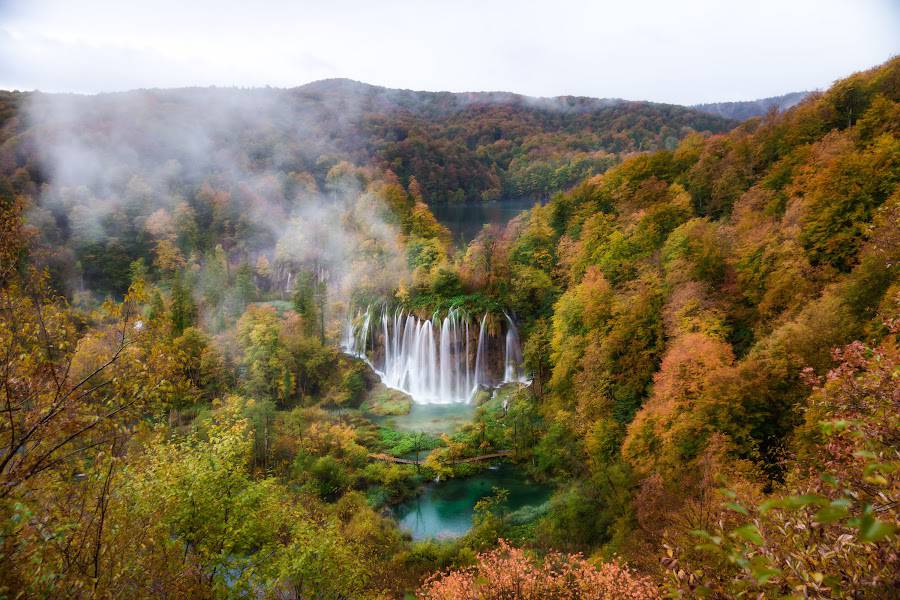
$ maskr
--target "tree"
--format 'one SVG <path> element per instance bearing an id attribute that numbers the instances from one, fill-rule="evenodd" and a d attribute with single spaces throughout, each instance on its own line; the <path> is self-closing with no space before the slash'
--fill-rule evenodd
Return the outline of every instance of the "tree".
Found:
<path id="1" fill-rule="evenodd" d="M 133 436 L 139 435 L 148 417 L 162 413 L 191 390 L 180 374 L 178 363 L 164 348 L 165 339 L 153 335 L 137 310 L 145 299 L 141 280 L 134 284 L 121 304 L 109 302 L 93 315 L 93 327 L 80 333 L 64 303 L 47 292 L 45 279 L 35 273 L 26 278 L 5 282 L 1 292 L 0 338 L 6 348 L 0 404 L 6 417 L 0 425 L 0 521 L 3 564 L 0 587 L 35 596 L 52 596 L 62 589 L 94 590 L 95 595 L 106 595 L 106 584 L 114 577 L 105 540 L 116 530 L 111 514 L 122 456 Z"/>
<path id="2" fill-rule="evenodd" d="M 628 427 L 628 435 L 624 443 L 623 454 L 638 471 L 646 475 L 655 468 L 663 472 L 676 472 L 696 456 L 708 439 L 713 425 L 706 419 L 702 404 L 711 400 L 706 397 L 707 378 L 712 373 L 732 364 L 733 356 L 730 346 L 726 342 L 701 333 L 689 333 L 675 340 L 667 351 L 654 378 L 652 394 Z"/>
<path id="3" fill-rule="evenodd" d="M 239 341 L 244 352 L 244 364 L 247 369 L 247 375 L 244 382 L 248 394 L 257 398 L 273 400 L 282 407 L 286 406 L 293 393 L 295 382 L 294 373 L 291 367 L 291 356 L 280 340 L 278 318 L 273 307 L 251 306 L 240 319 L 237 326 Z"/>
<path id="4" fill-rule="evenodd" d="M 107 303 L 100 314 L 97 329 L 78 338 L 74 324 L 61 302 L 48 293 L 44 276 L 34 274 L 27 280 L 9 281 L 2 291 L 3 317 L 0 321 L 0 334 L 8 351 L 4 356 L 2 406 L 7 416 L 0 430 L 4 451 L 0 460 L 0 499 L 13 494 L 31 478 L 64 464 L 68 458 L 115 439 L 119 420 L 136 411 L 157 409 L 179 387 L 179 378 L 175 376 L 175 362 L 160 354 L 159 341 L 146 336 L 144 324 L 138 317 L 136 308 L 144 298 L 144 288 L 136 283 L 122 304 Z M 148 374 L 142 364 L 159 370 L 155 375 Z M 161 379 L 150 383 L 158 375 Z"/>
<path id="5" fill-rule="evenodd" d="M 674 594 L 777 595 L 792 592 L 811 597 L 848 598 L 878 598 L 891 596 L 899 584 L 896 567 L 899 554 L 897 532 L 900 521 L 897 499 L 898 479 L 895 423 L 884 416 L 896 412 L 896 375 L 900 357 L 897 350 L 898 323 L 891 319 L 886 325 L 891 332 L 877 348 L 855 342 L 833 352 L 838 365 L 822 379 L 809 368 L 804 373 L 813 390 L 806 404 L 806 420 L 797 432 L 795 449 L 799 460 L 786 475 L 784 485 L 762 502 L 725 486 L 722 490 L 722 503 L 712 520 L 718 527 L 694 532 L 696 547 L 685 544 L 670 544 L 666 561 L 668 581 Z"/>
<path id="6" fill-rule="evenodd" d="M 190 327 L 195 323 L 196 317 L 196 306 L 190 291 L 184 286 L 183 276 L 177 275 L 173 278 L 170 305 L 170 318 L 172 326 L 172 334 L 178 336 L 182 334 L 186 328 Z"/>
<path id="7" fill-rule="evenodd" d="M 233 314 L 237 315 L 242 314 L 247 304 L 256 300 L 258 292 L 257 286 L 254 282 L 252 267 L 247 263 L 242 263 L 238 268 L 236 273 L 234 285 L 234 302 L 235 306 L 232 307 Z"/>
<path id="8" fill-rule="evenodd" d="M 272 277 L 272 270 L 270 262 L 268 258 L 265 254 L 261 254 L 257 259 L 254 271 L 257 279 L 257 285 L 266 290 L 270 289 Z"/>
<path id="9" fill-rule="evenodd" d="M 428 579 L 419 591 L 420 596 L 426 600 L 524 600 L 534 598 L 544 598 L 558 600 L 582 600 L 648 599 L 660 597 L 654 584 L 615 562 L 604 563 L 597 568 L 578 555 L 569 555 L 551 552 L 542 561 L 534 561 L 522 550 L 511 546 L 501 539 L 498 548 L 478 555 L 476 564 L 470 567 L 435 575 Z"/>
<path id="10" fill-rule="evenodd" d="M 171 274 L 184 266 L 186 262 L 180 251 L 173 241 L 169 239 L 162 239 L 157 242 L 155 253 L 154 265 L 161 271 L 166 274 Z"/>
<path id="11" fill-rule="evenodd" d="M 203 269 L 200 288 L 204 299 L 204 304 L 212 310 L 217 312 L 221 309 L 229 283 L 229 268 L 228 259 L 224 249 L 221 244 L 217 244 L 213 252 L 206 255 L 206 262 Z"/>
<path id="12" fill-rule="evenodd" d="M 550 358 L 551 352 L 551 331 L 546 319 L 538 319 L 527 336 L 523 351 L 523 356 L 526 372 L 531 373 L 533 380 L 533 389 L 538 398 L 543 396 L 545 387 L 550 376 L 551 368 Z"/>
<path id="13" fill-rule="evenodd" d="M 272 478 L 254 479 L 247 469 L 253 443 L 243 413 L 253 409 L 253 404 L 235 396 L 218 405 L 211 418 L 184 439 L 154 443 L 148 456 L 123 474 L 123 500 L 116 507 L 125 523 L 149 534 L 147 544 L 137 545 L 127 552 L 132 569 L 154 569 L 138 577 L 126 571 L 124 581 L 133 585 L 131 594 L 151 596 L 152 586 L 172 579 L 169 569 L 187 569 L 186 576 L 194 579 L 194 595 L 210 596 L 242 595 L 293 588 L 300 597 L 315 595 L 322 597 L 353 597 L 362 593 L 370 576 L 365 561 L 359 560 L 361 549 L 342 535 L 338 520 L 329 515 L 314 517 L 312 507 L 299 504 Z"/>

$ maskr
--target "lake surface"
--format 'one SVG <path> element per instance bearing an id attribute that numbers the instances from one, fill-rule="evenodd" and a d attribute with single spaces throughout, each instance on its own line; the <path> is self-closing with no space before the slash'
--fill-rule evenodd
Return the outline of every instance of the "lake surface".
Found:
<path id="1" fill-rule="evenodd" d="M 409 532 L 414 539 L 450 539 L 462 536 L 472 527 L 475 503 L 492 494 L 495 487 L 509 490 L 507 506 L 509 513 L 529 507 L 537 507 L 548 501 L 552 492 L 551 487 L 528 480 L 520 468 L 508 463 L 504 463 L 471 477 L 448 480 L 428 485 L 420 496 L 395 508 L 394 515 L 401 528 Z"/>
<path id="2" fill-rule="evenodd" d="M 533 199 L 516 199 L 477 203 L 436 203 L 428 207 L 439 222 L 447 227 L 451 232 L 455 243 L 468 244 L 480 231 L 485 224 L 504 224 L 522 212 L 541 202 Z"/>
<path id="3" fill-rule="evenodd" d="M 432 434 L 453 433 L 472 420 L 475 410 L 475 405 L 464 403 L 438 404 L 422 404 L 414 402 L 410 411 L 407 415 L 396 416 L 370 417 L 373 421 L 382 426 L 401 431 L 416 433 L 420 432 Z"/>

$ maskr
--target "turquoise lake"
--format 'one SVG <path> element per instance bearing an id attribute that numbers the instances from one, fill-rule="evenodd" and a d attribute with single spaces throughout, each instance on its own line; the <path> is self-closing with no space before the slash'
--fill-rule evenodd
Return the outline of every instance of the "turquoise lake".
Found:
<path id="1" fill-rule="evenodd" d="M 520 468 L 507 462 L 485 470 L 474 476 L 428 484 L 422 494 L 415 499 L 398 506 L 392 511 L 401 528 L 408 531 L 414 540 L 429 539 L 450 539 L 464 535 L 473 525 L 474 505 L 481 499 L 491 495 L 495 487 L 510 491 L 507 506 L 509 513 L 528 507 L 538 507 L 548 501 L 552 492 L 551 487 L 528 480 Z"/>

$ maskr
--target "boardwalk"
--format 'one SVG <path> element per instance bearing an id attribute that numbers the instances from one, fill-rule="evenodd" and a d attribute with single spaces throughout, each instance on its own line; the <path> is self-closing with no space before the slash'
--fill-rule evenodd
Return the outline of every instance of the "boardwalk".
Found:
<path id="1" fill-rule="evenodd" d="M 509 450 L 505 450 L 494 453 L 461 459 L 451 461 L 451 464 L 468 463 L 508 457 L 514 453 Z M 421 461 L 407 459 L 395 457 L 387 454 L 379 453 L 372 453 L 368 454 L 368 459 L 401 464 L 417 465 L 421 463 Z"/>

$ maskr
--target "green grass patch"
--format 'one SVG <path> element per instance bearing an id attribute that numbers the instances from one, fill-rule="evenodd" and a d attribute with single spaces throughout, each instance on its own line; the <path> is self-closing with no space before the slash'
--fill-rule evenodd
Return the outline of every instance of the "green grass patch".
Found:
<path id="1" fill-rule="evenodd" d="M 381 451 L 391 455 L 399 457 L 411 454 L 417 450 L 424 453 L 442 445 L 441 439 L 435 436 L 425 433 L 402 432 L 387 428 L 379 428 L 379 442 Z"/>

